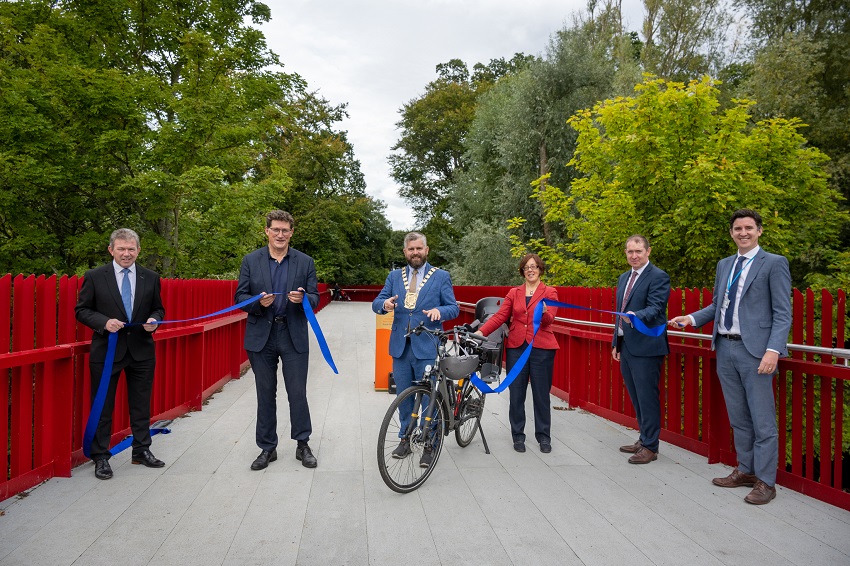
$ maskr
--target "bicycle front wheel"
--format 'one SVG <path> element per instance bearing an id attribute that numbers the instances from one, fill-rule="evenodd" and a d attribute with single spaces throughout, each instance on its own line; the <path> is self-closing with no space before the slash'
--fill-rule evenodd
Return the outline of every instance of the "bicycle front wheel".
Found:
<path id="1" fill-rule="evenodd" d="M 455 429 L 455 435 L 457 443 L 460 447 L 465 447 L 470 444 L 479 428 L 485 400 L 485 398 L 477 388 L 470 384 L 464 384 L 465 391 L 460 402 L 460 408 L 458 412 L 458 423 Z"/>
<path id="2" fill-rule="evenodd" d="M 401 392 L 390 406 L 381 425 L 377 445 L 377 455 L 378 467 L 385 484 L 391 489 L 399 493 L 407 493 L 416 489 L 424 483 L 433 470 L 438 460 L 442 447 L 447 417 L 444 402 L 438 397 L 431 420 L 427 420 L 420 413 L 426 410 L 431 389 L 422 385 L 414 385 Z M 399 407 L 403 407 L 406 413 L 415 415 L 403 431 Z"/>

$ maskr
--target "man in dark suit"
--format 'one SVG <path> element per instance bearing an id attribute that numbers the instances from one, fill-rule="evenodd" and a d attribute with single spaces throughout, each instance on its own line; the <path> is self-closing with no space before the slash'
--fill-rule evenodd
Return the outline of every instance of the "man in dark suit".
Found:
<path id="1" fill-rule="evenodd" d="M 785 257 L 768 253 L 760 248 L 758 240 L 763 230 L 761 217 L 757 211 L 741 209 L 732 214 L 729 233 L 739 249 L 737 253 L 718 262 L 712 304 L 689 315 L 676 317 L 669 323 L 679 327 L 690 325 L 698 327 L 713 321 L 712 349 L 717 353 L 717 370 L 734 436 L 738 465 L 728 477 L 712 479 L 716 486 L 732 488 L 742 486 L 753 487 L 744 500 L 752 504 L 767 504 L 776 496 L 775 484 L 778 455 L 778 437 L 773 382 L 780 356 L 787 356 L 787 340 L 791 324 L 791 280 L 788 262 Z"/>
<path id="2" fill-rule="evenodd" d="M 620 447 L 620 451 L 632 454 L 627 461 L 632 464 L 647 464 L 657 459 L 661 422 L 659 392 L 659 380 L 665 357 L 669 352 L 666 330 L 660 337 L 647 336 L 633 328 L 628 318 L 618 316 L 617 329 L 613 336 L 612 357 L 619 362 L 624 381 L 634 408 L 640 432 L 639 439 L 633 444 Z M 651 250 L 647 239 L 640 235 L 633 235 L 626 241 L 625 252 L 631 269 L 620 276 L 618 280 L 616 297 L 618 310 L 636 315 L 647 327 L 665 325 L 667 308 L 670 292 L 670 278 L 665 272 L 649 262 Z"/>
<path id="3" fill-rule="evenodd" d="M 424 334 L 405 337 L 408 331 L 423 322 L 427 328 L 438 329 L 442 327 L 442 321 L 456 318 L 460 311 L 454 296 L 450 275 L 445 271 L 428 264 L 427 257 L 429 250 L 425 235 L 412 231 L 404 238 L 404 252 L 408 265 L 389 274 L 383 288 L 372 304 L 373 311 L 378 314 L 394 313 L 389 345 L 389 352 L 393 359 L 393 375 L 398 395 L 410 386 L 413 381 L 423 377 L 426 366 L 434 363 L 437 351 L 432 337 Z M 400 433 L 407 429 L 413 409 L 413 397 L 400 408 Z M 407 438 L 402 438 L 399 445 L 393 452 L 393 457 L 403 459 L 412 453 Z M 431 463 L 431 453 L 424 451 L 419 466 L 428 467 Z"/>
<path id="4" fill-rule="evenodd" d="M 308 322 L 301 303 L 306 298 L 315 310 L 319 301 L 315 266 L 313 258 L 289 246 L 294 230 L 294 218 L 287 212 L 276 210 L 267 214 L 265 231 L 269 245 L 246 255 L 242 262 L 235 297 L 237 303 L 262 293 L 262 298 L 242 309 L 248 313 L 244 344 L 255 376 L 257 399 L 256 441 L 262 452 L 251 465 L 251 470 L 261 470 L 277 459 L 276 447 L 278 443 L 276 403 L 278 364 L 280 359 L 290 410 L 291 438 L 297 441 L 295 456 L 305 467 L 316 468 L 317 460 L 308 444 L 312 430 L 311 420 L 306 392 L 309 356 Z"/>
<path id="5" fill-rule="evenodd" d="M 142 324 L 162 320 L 165 314 L 160 295 L 160 278 L 157 273 L 136 264 L 141 242 L 137 233 L 128 229 L 117 229 L 111 235 L 108 250 L 113 258 L 113 262 L 88 271 L 85 275 L 76 306 L 76 319 L 94 331 L 90 349 L 90 366 L 93 400 L 96 394 L 104 368 L 109 333 L 118 333 L 115 355 L 107 395 L 91 446 L 90 456 L 95 463 L 95 474 L 98 479 L 110 479 L 113 475 L 109 462 L 112 419 L 116 390 L 121 370 L 125 372 L 131 427 L 133 434 L 132 463 L 156 468 L 163 467 L 164 463 L 153 456 L 149 448 L 151 444 L 150 426 L 150 407 L 155 365 L 155 348 L 152 334 L 157 328 L 157 324 Z M 143 326 L 126 326 L 131 322 Z"/>

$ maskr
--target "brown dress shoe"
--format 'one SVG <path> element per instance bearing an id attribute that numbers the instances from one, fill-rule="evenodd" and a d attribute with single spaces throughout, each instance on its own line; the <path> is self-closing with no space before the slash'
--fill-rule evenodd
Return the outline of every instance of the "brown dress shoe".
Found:
<path id="1" fill-rule="evenodd" d="M 722 478 L 713 478 L 712 483 L 717 486 L 727 488 L 733 488 L 742 486 L 753 487 L 758 480 L 756 476 L 752 474 L 745 474 L 741 472 L 736 467 L 729 476 Z"/>
<path id="2" fill-rule="evenodd" d="M 761 480 L 757 480 L 753 489 L 744 499 L 748 503 L 756 505 L 760 505 L 767 504 L 776 497 L 776 491 L 775 487 L 771 487 Z"/>
<path id="3" fill-rule="evenodd" d="M 646 448 L 641 446 L 635 454 L 628 459 L 629 464 L 647 464 L 653 461 L 657 460 L 657 454 Z"/>
<path id="4" fill-rule="evenodd" d="M 619 451 L 626 453 L 630 453 L 635 454 L 640 448 L 642 446 L 639 439 L 634 442 L 634 444 L 626 445 L 619 447 Z"/>

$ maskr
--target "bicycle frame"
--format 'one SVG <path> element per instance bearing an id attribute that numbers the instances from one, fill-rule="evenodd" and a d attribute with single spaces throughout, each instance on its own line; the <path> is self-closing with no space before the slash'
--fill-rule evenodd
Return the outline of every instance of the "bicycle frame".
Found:
<path id="1" fill-rule="evenodd" d="M 439 398 L 446 408 L 447 420 L 443 434 L 445 437 L 461 423 L 458 414 L 461 400 L 469 387 L 474 387 L 469 380 L 471 373 L 461 380 L 456 380 L 460 383 L 455 386 L 454 380 L 443 374 L 439 369 L 439 361 L 447 356 L 454 355 L 449 351 L 454 349 L 455 355 L 468 353 L 466 347 L 454 340 L 451 347 L 447 346 L 449 332 L 438 336 L 440 342 L 438 346 L 434 364 L 421 380 L 414 382 L 415 385 L 429 385 L 431 390 L 428 404 L 424 412 L 426 422 L 430 423 Z M 408 437 L 413 432 L 418 424 L 422 413 L 417 413 L 419 407 L 414 407 L 414 412 L 411 417 L 409 428 L 405 433 Z M 456 339 L 458 335 L 457 326 L 450 332 Z"/>

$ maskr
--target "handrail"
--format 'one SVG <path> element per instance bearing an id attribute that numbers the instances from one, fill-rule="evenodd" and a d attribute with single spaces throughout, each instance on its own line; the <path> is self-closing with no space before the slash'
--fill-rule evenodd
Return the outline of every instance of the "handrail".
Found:
<path id="1" fill-rule="evenodd" d="M 800 344 L 788 343 L 786 347 L 790 350 L 825 355 L 844 359 L 844 367 L 850 367 L 850 349 L 838 348 L 830 348 Z M 613 330 L 614 324 L 566 318 L 562 317 L 555 317 L 555 321 L 584 326 L 609 329 Z M 713 335 L 672 330 L 668 330 L 668 335 L 678 337 L 703 340 L 711 340 Z M 459 301 L 457 305 L 461 306 L 474 308 L 475 304 Z"/>

